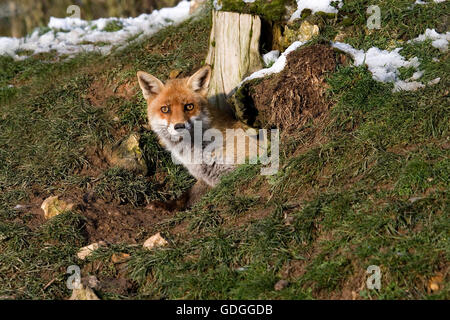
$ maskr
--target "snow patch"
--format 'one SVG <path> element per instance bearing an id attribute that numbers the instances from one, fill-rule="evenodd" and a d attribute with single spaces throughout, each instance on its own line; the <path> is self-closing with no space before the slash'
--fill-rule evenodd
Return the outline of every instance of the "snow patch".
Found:
<path id="1" fill-rule="evenodd" d="M 213 3 L 214 8 L 216 11 L 220 11 L 221 10 L 223 6 L 222 7 L 222 3 L 219 3 L 219 0 L 214 0 Z"/>
<path id="2" fill-rule="evenodd" d="M 306 43 L 305 41 L 296 41 L 289 46 L 273 64 L 270 68 L 265 68 L 257 71 L 252 74 L 241 81 L 237 88 L 240 88 L 244 82 L 254 79 L 258 78 L 262 78 L 272 74 L 281 72 L 284 68 L 286 64 L 286 57 L 290 52 L 294 51 L 299 47 Z"/>
<path id="3" fill-rule="evenodd" d="M 300 18 L 301 14 L 304 9 L 310 9 L 313 14 L 317 12 L 332 13 L 336 13 L 339 11 L 335 7 L 331 5 L 333 2 L 337 3 L 338 8 L 342 8 L 343 4 L 342 0 L 297 0 L 297 10 L 293 14 L 290 19 L 291 21 Z"/>
<path id="4" fill-rule="evenodd" d="M 71 57 L 80 52 L 93 51 L 97 51 L 103 54 L 109 53 L 113 47 L 123 45 L 131 38 L 140 34 L 139 38 L 153 34 L 165 27 L 185 20 L 189 15 L 190 1 L 183 1 L 174 7 L 155 10 L 149 14 L 143 14 L 134 18 L 103 18 L 90 21 L 82 20 L 78 18 L 59 18 L 51 17 L 48 26 L 51 30 L 42 35 L 37 28 L 30 36 L 20 38 L 0 37 L 0 55 L 9 55 L 18 60 L 26 59 L 28 56 L 19 56 L 16 51 L 21 50 L 31 51 L 35 54 L 54 50 L 59 54 L 67 54 Z M 109 23 L 115 23 L 122 28 L 117 31 L 109 32 L 104 30 Z"/>
<path id="5" fill-rule="evenodd" d="M 369 70 L 372 74 L 374 80 L 386 83 L 390 82 L 394 84 L 394 91 L 399 91 L 403 90 L 412 91 L 424 87 L 422 83 L 412 80 L 417 80 L 424 74 L 419 68 L 420 64 L 417 57 L 407 60 L 398 53 L 403 48 L 397 48 L 391 51 L 381 49 L 373 47 L 366 51 L 360 50 L 354 48 L 348 44 L 338 42 L 331 44 L 336 48 L 349 54 L 354 60 L 354 64 L 357 66 L 364 64 L 366 64 Z M 412 77 L 403 81 L 399 77 L 400 73 L 398 69 L 401 67 L 407 68 L 412 67 L 416 70 Z"/>
<path id="6" fill-rule="evenodd" d="M 267 53 L 262 56 L 263 57 L 263 61 L 265 66 L 268 66 L 274 63 L 278 58 L 280 54 L 281 53 L 277 50 L 273 50 Z"/>
<path id="7" fill-rule="evenodd" d="M 415 3 L 415 4 L 424 5 L 431 3 L 432 2 L 428 2 L 420 0 L 416 0 Z M 433 0 L 434 3 L 441 3 L 447 1 L 445 0 Z"/>
<path id="8" fill-rule="evenodd" d="M 413 42 L 422 42 L 428 39 L 432 39 L 432 46 L 444 52 L 448 50 L 448 43 L 450 40 L 450 32 L 442 33 L 443 34 L 437 33 L 435 29 L 425 29 L 427 30 L 423 33 L 425 34 L 420 35 L 416 38 L 408 41 L 408 43 Z"/>
<path id="9" fill-rule="evenodd" d="M 406 91 L 413 91 L 425 87 L 423 83 L 417 81 L 423 76 L 424 72 L 419 69 L 420 63 L 417 57 L 406 60 L 400 53 L 402 47 L 391 50 L 382 50 L 376 47 L 372 47 L 366 51 L 354 48 L 348 44 L 340 42 L 334 42 L 331 46 L 348 54 L 354 59 L 354 65 L 359 66 L 363 64 L 367 65 L 368 69 L 372 74 L 374 80 L 385 83 L 393 83 L 394 87 L 393 92 L 405 90 Z M 307 42 L 296 41 L 290 46 L 277 58 L 279 51 L 271 51 L 263 56 L 264 64 L 269 65 L 275 58 L 276 60 L 270 68 L 266 68 L 259 70 L 242 80 L 237 89 L 241 87 L 244 82 L 258 78 L 262 78 L 272 74 L 281 72 L 284 68 L 286 64 L 286 56 Z M 443 35 L 439 34 L 434 30 L 427 29 L 426 33 L 411 41 L 423 41 L 426 39 L 433 39 L 433 42 L 441 40 L 448 42 L 449 33 Z M 404 80 L 400 79 L 400 73 L 399 68 L 413 68 L 415 73 L 409 78 Z M 426 83 L 429 85 L 435 84 L 439 82 L 441 78 L 437 78 Z"/>

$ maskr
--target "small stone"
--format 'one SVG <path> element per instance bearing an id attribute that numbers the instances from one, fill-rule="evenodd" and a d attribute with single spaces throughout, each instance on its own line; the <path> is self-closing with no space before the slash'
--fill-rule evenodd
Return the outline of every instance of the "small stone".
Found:
<path id="1" fill-rule="evenodd" d="M 250 268 L 246 266 L 242 267 L 239 267 L 234 270 L 238 272 L 243 272 L 248 270 Z"/>
<path id="2" fill-rule="evenodd" d="M 438 275 L 433 277 L 429 280 L 428 287 L 428 291 L 431 293 L 435 293 L 440 290 L 441 286 L 443 282 L 443 277 L 442 275 Z"/>
<path id="3" fill-rule="evenodd" d="M 148 249 L 150 250 L 156 247 L 160 247 L 168 245 L 168 242 L 163 238 L 159 232 L 158 233 L 149 238 L 144 242 L 143 247 Z"/>
<path id="4" fill-rule="evenodd" d="M 285 280 L 279 280 L 274 286 L 275 291 L 280 291 L 286 288 L 289 284 L 289 282 Z"/>
<path id="5" fill-rule="evenodd" d="M 319 27 L 308 22 L 309 21 L 304 21 L 301 25 L 299 30 L 298 39 L 300 41 L 307 41 L 319 34 Z"/>
<path id="6" fill-rule="evenodd" d="M 204 4 L 206 0 L 191 0 L 190 5 L 189 15 L 194 13 L 200 8 L 202 4 Z"/>
<path id="7" fill-rule="evenodd" d="M 286 217 L 285 220 L 285 225 L 293 225 L 295 221 L 295 217 L 291 215 L 290 215 Z"/>
<path id="8" fill-rule="evenodd" d="M 19 204 L 15 206 L 14 209 L 15 210 L 25 210 L 29 208 L 31 208 L 31 206 L 29 205 L 23 205 Z"/>
<path id="9" fill-rule="evenodd" d="M 99 241 L 101 242 L 93 243 L 91 244 L 82 248 L 78 251 L 77 256 L 79 259 L 83 260 L 87 257 L 92 254 L 92 252 L 102 247 L 106 246 L 106 243 L 103 241 Z"/>
<path id="10" fill-rule="evenodd" d="M 69 300 L 100 300 L 98 297 L 91 288 L 87 287 L 88 286 L 81 285 L 81 288 L 77 289 L 73 289 L 72 295 Z"/>
<path id="11" fill-rule="evenodd" d="M 111 257 L 111 261 L 115 264 L 121 263 L 125 262 L 130 259 L 130 254 L 124 253 L 114 253 Z"/>
<path id="12" fill-rule="evenodd" d="M 338 32 L 334 39 L 334 42 L 343 42 L 348 35 L 345 33 L 341 31 L 338 31 Z"/>
<path id="13" fill-rule="evenodd" d="M 419 200 L 423 199 L 423 197 L 411 197 L 409 200 L 410 203 L 413 203 Z"/>
<path id="14" fill-rule="evenodd" d="M 112 149 L 111 155 L 109 157 L 109 161 L 111 165 L 120 167 L 125 169 L 131 171 L 145 175 L 147 174 L 148 170 L 147 166 L 143 157 L 142 151 L 139 145 L 140 136 L 137 133 L 133 133 L 115 145 Z"/>
<path id="15" fill-rule="evenodd" d="M 312 24 L 305 20 L 300 26 L 299 30 L 292 29 L 287 26 L 285 27 L 281 41 L 282 45 L 287 48 L 291 44 L 296 41 L 307 41 L 311 39 L 315 36 L 319 34 L 319 26 Z"/>
<path id="16" fill-rule="evenodd" d="M 438 78 L 436 78 L 432 80 L 431 80 L 426 84 L 429 85 L 434 85 L 439 83 L 441 79 L 439 76 Z"/>
<path id="17" fill-rule="evenodd" d="M 169 79 L 175 79 L 180 75 L 182 71 L 179 69 L 175 69 L 171 71 L 170 71 L 169 75 Z"/>
<path id="18" fill-rule="evenodd" d="M 44 215 L 45 219 L 49 219 L 65 211 L 71 210 L 72 209 L 74 205 L 72 204 L 59 199 L 58 196 L 52 196 L 46 199 L 45 199 L 41 206 L 42 210 L 44 211 Z"/>
<path id="19" fill-rule="evenodd" d="M 438 291 L 439 289 L 439 285 L 436 283 L 434 282 L 430 284 L 430 287 L 431 291 Z"/>

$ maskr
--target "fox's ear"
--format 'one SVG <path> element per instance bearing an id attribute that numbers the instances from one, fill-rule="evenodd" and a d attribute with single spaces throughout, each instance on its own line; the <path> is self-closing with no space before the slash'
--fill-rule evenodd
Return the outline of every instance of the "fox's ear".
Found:
<path id="1" fill-rule="evenodd" d="M 208 90 L 211 76 L 211 69 L 210 65 L 206 65 L 200 69 L 193 75 L 189 78 L 187 84 L 192 90 L 197 92 L 203 95 L 206 95 Z"/>
<path id="2" fill-rule="evenodd" d="M 160 93 L 164 86 L 164 85 L 160 80 L 153 76 L 147 73 L 142 71 L 138 71 L 137 74 L 138 81 L 144 97 L 146 100 L 150 98 L 151 99 L 153 98 Z"/>

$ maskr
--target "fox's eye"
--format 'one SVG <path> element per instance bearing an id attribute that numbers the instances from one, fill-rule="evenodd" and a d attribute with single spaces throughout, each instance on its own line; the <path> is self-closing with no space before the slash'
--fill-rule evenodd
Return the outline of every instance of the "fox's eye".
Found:
<path id="1" fill-rule="evenodd" d="M 165 106 L 162 106 L 161 108 L 161 112 L 164 113 L 168 113 L 169 111 L 169 107 Z"/>
<path id="2" fill-rule="evenodd" d="M 194 105 L 192 104 L 186 104 L 184 107 L 186 111 L 192 111 L 194 109 Z"/>

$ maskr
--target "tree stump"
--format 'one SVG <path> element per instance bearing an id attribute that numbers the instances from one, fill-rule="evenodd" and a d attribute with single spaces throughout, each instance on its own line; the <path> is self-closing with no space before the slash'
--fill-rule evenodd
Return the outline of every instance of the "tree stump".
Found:
<path id="1" fill-rule="evenodd" d="M 227 96 L 233 91 L 242 80 L 246 76 L 262 68 L 261 57 L 259 51 L 259 45 L 261 30 L 261 21 L 259 17 L 250 15 L 230 12 L 213 11 L 213 21 L 210 39 L 210 46 L 206 61 L 213 69 L 208 95 L 211 103 L 216 106 L 225 111 L 230 110 L 226 101 Z"/>

